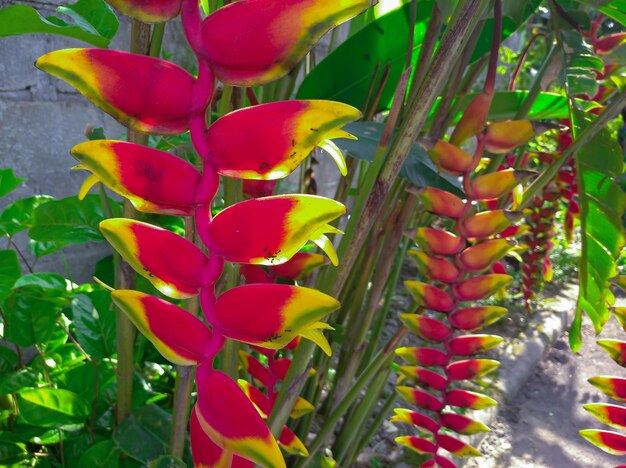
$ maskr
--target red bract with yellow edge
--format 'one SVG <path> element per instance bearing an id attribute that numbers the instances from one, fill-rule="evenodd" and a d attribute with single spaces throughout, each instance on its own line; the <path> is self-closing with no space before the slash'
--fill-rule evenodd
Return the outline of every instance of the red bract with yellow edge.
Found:
<path id="1" fill-rule="evenodd" d="M 160 0 L 156 1 L 152 0 L 105 0 L 111 5 L 127 16 L 140 20 L 146 23 L 157 23 L 167 21 L 175 17 L 179 14 L 181 8 L 182 0 Z"/>

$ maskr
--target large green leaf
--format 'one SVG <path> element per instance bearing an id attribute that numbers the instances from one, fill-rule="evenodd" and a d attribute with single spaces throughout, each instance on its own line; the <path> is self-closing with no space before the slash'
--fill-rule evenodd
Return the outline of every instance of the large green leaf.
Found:
<path id="1" fill-rule="evenodd" d="M 11 373 L 2 375 L 0 379 L 0 395 L 10 394 L 27 388 L 35 386 L 38 381 L 38 374 L 33 369 L 25 368 Z"/>
<path id="2" fill-rule="evenodd" d="M 120 451 L 112 440 L 105 440 L 94 445 L 85 452 L 81 457 L 78 464 L 79 468 L 115 468 L 119 467 L 119 459 Z"/>
<path id="3" fill-rule="evenodd" d="M 171 415 L 156 405 L 150 404 L 136 410 L 116 428 L 113 438 L 119 449 L 129 456 L 143 463 L 147 464 L 163 455 L 167 449 L 169 443 L 171 420 Z"/>
<path id="4" fill-rule="evenodd" d="M 111 309 L 111 301 L 109 292 L 99 291 L 95 291 L 88 294 L 79 294 L 72 302 L 73 323 L 76 331 L 78 341 L 88 354 L 89 353 L 93 358 L 102 359 L 111 356 L 115 351 L 115 332 L 116 326 L 115 311 Z"/>
<path id="5" fill-rule="evenodd" d="M 25 448 L 24 444 L 20 444 L 6 441 L 0 441 L 0 466 L 11 466 L 20 462 L 26 458 L 28 454 Z"/>
<path id="6" fill-rule="evenodd" d="M 98 47 L 108 47 L 111 37 L 115 34 L 117 19 L 108 6 L 103 0 L 83 0 L 74 5 L 66 7 L 61 12 L 66 14 L 70 13 L 76 24 L 70 24 L 57 17 L 42 17 L 34 8 L 24 5 L 12 5 L 6 8 L 0 9 L 0 37 L 36 33 L 55 34 L 69 37 L 83 41 Z M 105 32 L 108 37 L 101 35 L 100 31 Z M 81 16 L 86 13 L 87 17 Z"/>
<path id="7" fill-rule="evenodd" d="M 17 395 L 20 415 L 27 423 L 38 426 L 47 427 L 58 427 L 69 424 L 80 423 L 89 416 L 91 409 L 89 404 L 85 399 L 74 393 L 64 389 L 48 388 L 40 388 L 21 391 Z"/>
<path id="8" fill-rule="evenodd" d="M 11 192 L 27 179 L 15 177 L 13 173 L 13 169 L 0 169 L 0 197 L 4 196 Z"/>
<path id="9" fill-rule="evenodd" d="M 187 464 L 179 458 L 171 455 L 166 455 L 154 460 L 149 463 L 149 468 L 186 468 Z"/>
<path id="10" fill-rule="evenodd" d="M 7 297 L 8 297 L 15 283 L 21 275 L 21 271 L 16 252 L 13 250 L 0 250 L 0 303 Z"/>
<path id="11" fill-rule="evenodd" d="M 601 7 L 600 10 L 601 12 L 619 22 L 624 26 L 626 26 L 626 0 L 613 0 Z"/>
<path id="12" fill-rule="evenodd" d="M 439 173 L 429 158 L 420 146 L 414 145 L 399 175 L 405 178 L 415 185 L 420 186 L 432 186 L 458 193 L 459 182 L 455 178 Z M 358 137 L 358 140 L 343 140 L 337 141 L 338 146 L 352 156 L 358 159 L 371 162 L 375 153 L 385 124 L 374 122 L 354 122 L 344 127 L 347 131 Z"/>
<path id="13" fill-rule="evenodd" d="M 21 346 L 28 346 L 45 343 L 51 336 L 56 324 L 56 320 L 57 306 L 49 302 L 41 300 L 35 297 L 18 295 L 5 302 L 5 315 L 7 319 L 7 323 L 5 324 L 4 337 L 11 342 Z"/>
<path id="14" fill-rule="evenodd" d="M 380 17 L 370 23 L 339 46 L 317 65 L 305 79 L 298 90 L 297 97 L 303 99 L 328 99 L 344 102 L 359 108 L 363 108 L 377 66 L 384 67 L 389 65 L 389 77 L 380 99 L 380 109 L 388 108 L 393 96 L 397 81 L 405 66 L 410 25 L 410 15 L 411 5 L 407 4 Z M 510 36 L 539 5 L 540 0 L 521 0 L 517 2 L 504 2 L 503 38 Z M 430 17 L 434 0 L 419 0 L 414 35 L 411 63 L 415 66 Z M 474 58 L 478 58 L 490 50 L 493 31 L 493 18 L 486 20 L 474 53 Z"/>
<path id="15" fill-rule="evenodd" d="M 586 313 L 591 320 L 598 334 L 609 317 L 608 302 L 610 298 L 609 280 L 618 274 L 617 260 L 624 245 L 624 233 L 622 225 L 622 216 L 626 208 L 626 195 L 615 181 L 623 173 L 623 156 L 620 145 L 611 135 L 609 129 L 603 129 L 580 150 L 576 157 L 578 177 L 582 243 L 579 270 L 579 281 L 580 285 L 576 316 L 570 338 L 570 343 L 575 351 L 581 346 L 580 328 L 582 313 Z M 574 115 L 575 119 L 574 125 L 576 134 L 591 123 L 595 117 L 575 109 Z"/>
<path id="16" fill-rule="evenodd" d="M 100 241 L 105 240 L 99 231 L 98 225 L 106 217 L 99 195 L 88 195 L 82 201 L 75 197 L 70 197 L 59 200 L 51 201 L 38 207 L 34 212 L 33 225 L 29 232 L 29 237 L 37 241 L 54 242 L 61 245 L 85 243 L 91 241 Z M 110 199 L 113 216 L 121 216 L 120 204 Z"/>
<path id="17" fill-rule="evenodd" d="M 16 352 L 10 349 L 3 345 L 0 345 L 0 372 L 9 372 L 17 367 L 18 360 Z"/>
<path id="18" fill-rule="evenodd" d="M 41 205 L 55 199 L 46 195 L 39 195 L 18 200 L 6 207 L 0 215 L 0 233 L 5 233 L 12 236 L 17 233 L 32 227 L 34 210 Z"/>
<path id="19" fill-rule="evenodd" d="M 14 289 L 21 288 L 32 288 L 41 290 L 45 290 L 47 295 L 61 295 L 67 292 L 67 284 L 65 278 L 58 274 L 54 273 L 31 273 L 33 274 L 28 274 L 21 277 L 15 282 Z"/>

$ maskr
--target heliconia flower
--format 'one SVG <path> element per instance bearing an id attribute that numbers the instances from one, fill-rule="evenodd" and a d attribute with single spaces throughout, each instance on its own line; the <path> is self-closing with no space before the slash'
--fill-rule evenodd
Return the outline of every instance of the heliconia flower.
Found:
<path id="1" fill-rule="evenodd" d="M 596 376 L 588 379 L 589 382 L 601 391 L 612 398 L 619 401 L 626 401 L 626 379 L 617 377 L 605 376 Z"/>
<path id="2" fill-rule="evenodd" d="M 528 232 L 530 229 L 528 225 L 518 225 L 516 226 L 510 226 L 506 228 L 499 233 L 499 237 L 506 238 L 514 237 L 518 237 Z"/>
<path id="3" fill-rule="evenodd" d="M 626 367 L 626 342 L 617 340 L 604 339 L 597 341 L 598 345 L 602 347 L 610 356 L 616 363 L 623 367 Z"/>
<path id="4" fill-rule="evenodd" d="M 626 42 L 626 32 L 619 32 L 613 34 L 607 35 L 600 38 L 594 43 L 595 49 L 598 54 L 606 54 L 610 52 L 619 46 Z"/>
<path id="5" fill-rule="evenodd" d="M 401 374 L 412 382 L 424 388 L 432 388 L 436 390 L 441 390 L 446 389 L 449 383 L 446 377 L 434 371 L 417 366 L 400 366 L 398 369 Z"/>
<path id="6" fill-rule="evenodd" d="M 309 452 L 301 440 L 286 426 L 284 426 L 279 439 L 279 443 L 287 453 L 300 456 L 307 457 L 309 456 Z"/>
<path id="7" fill-rule="evenodd" d="M 488 113 L 493 97 L 493 93 L 483 91 L 475 96 L 463 113 L 462 117 L 457 124 L 451 136 L 450 141 L 452 145 L 458 146 L 465 141 L 483 130 L 487 120 Z"/>
<path id="8" fill-rule="evenodd" d="M 436 255 L 450 256 L 459 253 L 465 245 L 464 239 L 453 234 L 447 231 L 426 227 L 421 227 L 416 229 L 415 237 L 415 241 L 425 250 Z"/>
<path id="9" fill-rule="evenodd" d="M 500 363 L 497 361 L 489 359 L 471 359 L 469 360 L 463 360 L 454 362 L 445 367 L 445 371 L 450 380 L 470 380 L 487 374 L 493 371 L 499 367 Z"/>
<path id="10" fill-rule="evenodd" d="M 310 274 L 316 269 L 326 264 L 326 259 L 323 255 L 307 252 L 298 252 L 289 260 L 285 263 L 278 265 L 273 265 L 268 268 L 278 277 L 296 281 L 300 281 Z"/>
<path id="11" fill-rule="evenodd" d="M 268 369 L 258 360 L 253 356 L 243 350 L 239 350 L 239 362 L 242 368 L 264 387 L 269 388 L 272 384 L 273 380 Z"/>
<path id="12" fill-rule="evenodd" d="M 587 440 L 609 454 L 620 456 L 626 455 L 626 436 L 620 433 L 611 431 L 590 429 L 579 430 L 579 434 Z"/>
<path id="13" fill-rule="evenodd" d="M 472 277 L 452 286 L 453 294 L 461 301 L 476 301 L 488 298 L 511 282 L 513 279 L 510 275 L 494 274 L 489 274 L 480 276 Z"/>
<path id="14" fill-rule="evenodd" d="M 432 161 L 438 168 L 448 174 L 455 176 L 460 176 L 472 170 L 474 163 L 473 156 L 453 144 L 440 140 L 436 140 L 428 138 L 424 138 L 417 141 L 425 150 Z"/>
<path id="15" fill-rule="evenodd" d="M 454 305 L 454 301 L 444 290 L 426 283 L 412 280 L 408 280 L 403 283 L 409 291 L 416 302 L 420 306 L 439 311 L 444 312 L 450 311 Z"/>
<path id="16" fill-rule="evenodd" d="M 235 204 L 221 211 L 210 224 L 204 217 L 195 217 L 199 232 L 205 244 L 214 252 L 224 257 L 226 261 L 234 262 L 273 265 L 283 263 L 295 255 L 309 239 L 327 254 L 332 263 L 336 265 L 338 261 L 334 248 L 324 233 L 342 233 L 338 229 L 327 224 L 345 213 L 344 205 L 331 199 L 310 195 L 280 195 L 271 197 L 249 200 Z"/>
<path id="17" fill-rule="evenodd" d="M 129 199 L 138 211 L 177 216 L 192 216 L 196 205 L 208 203 L 215 194 L 213 190 L 202 190 L 210 178 L 203 182 L 203 177 L 191 164 L 169 153 L 144 146 L 126 142 L 109 140 L 95 140 L 78 144 L 72 148 L 71 153 L 80 163 L 75 169 L 84 169 L 94 173 L 85 181 L 78 196 L 81 200 L 95 183 L 101 182 L 115 192 Z M 217 189 L 218 181 L 213 179 L 213 187 Z"/>
<path id="18" fill-rule="evenodd" d="M 441 342 L 449 338 L 452 332 L 443 322 L 426 316 L 415 314 L 400 314 L 399 318 L 409 329 L 413 333 L 428 341 Z"/>
<path id="19" fill-rule="evenodd" d="M 161 292 L 167 296 L 178 299 L 192 297 L 198 294 L 201 287 L 209 284 L 218 278 L 211 278 L 208 274 L 208 258 L 199 247 L 182 237 L 168 230 L 145 223 L 125 218 L 113 218 L 102 221 L 99 226 L 102 233 L 109 242 L 139 274 L 143 275 Z"/>
<path id="20" fill-rule="evenodd" d="M 158 1 L 134 0 L 107 0 L 105 1 L 125 15 L 135 19 L 140 20 L 145 23 L 158 23 L 167 21 L 175 17 L 179 14 L 181 8 L 182 0 L 162 0 Z"/>
<path id="21" fill-rule="evenodd" d="M 448 344 L 449 349 L 451 353 L 457 356 L 471 356 L 491 349 L 499 345 L 504 340 L 500 336 L 484 334 L 480 334 L 478 335 L 464 335 L 453 338 Z"/>
<path id="22" fill-rule="evenodd" d="M 620 324 L 625 331 L 626 331 L 626 307 L 613 306 L 613 314 Z"/>
<path id="23" fill-rule="evenodd" d="M 446 392 L 446 401 L 448 405 L 475 410 L 483 409 L 497 405 L 497 402 L 491 398 L 483 394 L 466 390 L 457 389 L 453 389 Z"/>
<path id="24" fill-rule="evenodd" d="M 230 289 L 216 299 L 214 315 L 210 320 L 215 329 L 228 338 L 271 349 L 281 349 L 298 335 L 315 342 L 326 354 L 330 355 L 330 347 L 321 330 L 332 328 L 319 320 L 339 308 L 340 303 L 332 297 L 313 289 L 282 284 L 252 284 Z"/>
<path id="25" fill-rule="evenodd" d="M 341 129 L 342 126 L 360 118 L 360 112 L 353 107 L 339 102 L 319 100 L 292 100 L 258 105 L 237 110 L 217 120 L 209 129 L 205 137 L 208 154 L 202 156 L 219 174 L 236 178 L 269 180 L 287 177 L 318 145 L 328 151 L 335 161 L 344 176 L 347 172 L 346 164 L 341 151 L 331 142 L 333 138 L 355 138 Z"/>
<path id="26" fill-rule="evenodd" d="M 187 132 L 191 103 L 192 89 L 195 83 L 194 77 L 183 69 L 167 61 L 147 56 L 114 50 L 98 49 L 65 49 L 51 52 L 40 57 L 35 65 L 44 71 L 64 80 L 74 87 L 97 106 L 131 129 L 151 134 L 170 135 Z"/>
<path id="27" fill-rule="evenodd" d="M 253 404 L 263 419 L 267 419 L 271 413 L 272 409 L 272 404 L 268 397 L 262 392 L 254 386 L 245 380 L 241 379 L 238 379 L 237 382 L 239 386 Z"/>
<path id="28" fill-rule="evenodd" d="M 626 408 L 617 405 L 602 403 L 592 403 L 583 405 L 582 407 L 602 422 L 613 427 L 620 428 L 626 428 Z"/>
<path id="29" fill-rule="evenodd" d="M 190 414 L 190 436 L 193 459 L 195 468 L 206 468 L 210 467 L 219 468 L 254 468 L 254 463 L 238 456 L 234 456 L 233 452 L 223 449 L 214 443 L 201 427 L 196 410 L 195 405 Z"/>
<path id="30" fill-rule="evenodd" d="M 525 171 L 509 169 L 490 173 L 476 177 L 469 184 L 469 194 L 475 201 L 481 201 L 498 199 L 510 193 L 514 187 L 522 182 L 527 178 L 536 173 L 532 171 Z"/>
<path id="31" fill-rule="evenodd" d="M 440 424 L 431 418 L 420 413 L 419 412 L 400 408 L 394 408 L 395 415 L 390 418 L 390 422 L 401 422 L 414 425 L 421 429 L 434 434 L 439 430 Z"/>
<path id="32" fill-rule="evenodd" d="M 465 203 L 457 196 L 446 191 L 432 187 L 416 187 L 408 189 L 408 191 L 418 196 L 423 205 L 426 210 L 439 216 L 443 216 L 455 219 L 462 217 L 465 213 Z"/>
<path id="33" fill-rule="evenodd" d="M 487 240 L 467 248 L 461 252 L 458 258 L 459 264 L 463 267 L 465 271 L 472 273 L 478 273 L 489 269 L 515 246 L 515 243 L 505 239 L 500 238 Z"/>
<path id="34" fill-rule="evenodd" d="M 290 414 L 290 418 L 295 419 L 302 417 L 314 411 L 315 407 L 308 401 L 301 397 L 298 397 Z"/>
<path id="35" fill-rule="evenodd" d="M 444 426 L 455 431 L 456 432 L 465 435 L 472 435 L 481 432 L 489 432 L 490 430 L 486 425 L 480 422 L 463 415 L 455 413 L 441 413 L 440 419 Z"/>
<path id="36" fill-rule="evenodd" d="M 499 154 L 507 153 L 524 144 L 534 137 L 543 133 L 548 130 L 558 128 L 558 126 L 551 124 L 528 121 L 529 120 L 509 120 L 505 121 L 491 123 L 486 129 L 484 141 L 486 150 L 492 153 Z"/>
<path id="37" fill-rule="evenodd" d="M 437 449 L 436 445 L 432 442 L 426 439 L 415 436 L 401 436 L 394 439 L 397 444 L 404 446 L 420 454 L 435 453 Z"/>
<path id="38" fill-rule="evenodd" d="M 458 280 L 460 276 L 460 272 L 457 267 L 447 260 L 443 258 L 429 256 L 422 251 L 416 250 L 410 250 L 408 253 L 415 258 L 419 268 L 423 272 L 432 280 L 447 283 L 452 283 Z"/>
<path id="39" fill-rule="evenodd" d="M 445 457 L 440 455 L 435 454 L 433 462 L 436 463 L 431 467 L 433 468 L 437 467 L 442 468 L 456 468 L 456 464 L 451 461 Z"/>
<path id="40" fill-rule="evenodd" d="M 242 181 L 242 188 L 243 194 L 250 198 L 256 198 L 267 197 L 273 195 L 274 190 L 277 184 L 278 184 L 278 180 L 260 180 L 246 179 Z"/>
<path id="41" fill-rule="evenodd" d="M 133 290 L 116 290 L 111 293 L 111 297 L 115 304 L 122 310 L 145 337 L 150 340 L 163 356 L 170 361 L 179 365 L 196 365 L 205 357 L 212 334 L 206 325 L 199 319 L 183 309 L 159 298 Z"/>
<path id="42" fill-rule="evenodd" d="M 424 366 L 443 366 L 448 363 L 449 359 L 445 352 L 433 348 L 419 347 L 402 347 L 395 350 L 395 354 L 402 358 L 410 364 Z"/>
<path id="43" fill-rule="evenodd" d="M 278 359 L 269 362 L 269 368 L 274 375 L 280 380 L 284 380 L 289 368 L 291 364 L 291 360 L 288 358 L 281 358 L 283 359 Z"/>
<path id="44" fill-rule="evenodd" d="M 488 211 L 483 211 L 472 215 L 465 219 L 460 223 L 460 227 L 466 238 L 483 239 L 498 234 L 511 225 L 511 223 L 521 218 L 523 213 L 518 211 L 498 210 L 492 210 Z"/>
<path id="45" fill-rule="evenodd" d="M 471 307 L 459 309 L 448 316 L 449 321 L 452 326 L 457 329 L 472 332 L 483 328 L 498 321 L 509 312 L 506 308 L 498 306 L 477 306 L 475 307 Z"/>
<path id="46" fill-rule="evenodd" d="M 195 410 L 198 421 L 202 429 L 218 446 L 266 467 L 286 467 L 285 463 L 277 443 L 255 407 L 234 381 L 224 373 L 199 365 L 197 372 L 196 380 L 198 391 L 198 398 Z"/>
<path id="47" fill-rule="evenodd" d="M 228 5 L 209 15 L 202 24 L 201 35 L 202 46 L 200 52 L 208 61 L 217 78 L 228 84 L 245 87 L 262 85 L 276 80 L 284 75 L 295 66 L 325 32 L 362 12 L 375 2 L 371 0 L 337 0 L 330 3 L 324 0 L 292 0 L 288 3 L 271 0 L 242 0 Z"/>
<path id="48" fill-rule="evenodd" d="M 438 412 L 445 406 L 437 397 L 421 389 L 405 386 L 396 386 L 396 389 L 401 396 L 408 402 L 418 407 Z"/>
<path id="49" fill-rule="evenodd" d="M 458 457 L 464 458 L 465 457 L 482 456 L 482 453 L 468 444 L 456 438 L 446 434 L 436 434 L 435 437 L 438 445 L 452 454 Z"/>

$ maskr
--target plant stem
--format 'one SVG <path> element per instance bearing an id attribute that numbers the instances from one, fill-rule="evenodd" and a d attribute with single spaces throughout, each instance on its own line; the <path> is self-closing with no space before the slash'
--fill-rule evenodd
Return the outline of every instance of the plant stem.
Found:
<path id="1" fill-rule="evenodd" d="M 385 159 L 385 150 L 378 156 L 384 163 L 365 204 L 358 228 L 347 247 L 338 271 L 324 277 L 327 289 L 332 295 L 342 289 L 375 220 L 379 215 L 391 183 L 395 180 L 428 116 L 430 110 L 443 86 L 444 78 L 448 76 L 458 55 L 458 51 L 462 51 L 489 0 L 468 0 L 460 3 L 441 42 L 431 66 L 415 99 L 410 105 L 408 116 L 404 122 L 393 145 Z M 295 352 L 292 362 L 270 417 L 270 427 L 274 435 L 279 435 L 300 392 L 300 388 L 306 377 L 305 373 L 314 346 L 305 340 Z"/>
<path id="2" fill-rule="evenodd" d="M 133 351 L 136 330 L 129 318 L 118 308 L 116 312 L 117 367 L 116 371 L 117 383 L 117 393 L 116 424 L 120 424 L 131 412 L 133 370 L 134 372 Z M 133 18 L 131 26 L 131 52 L 147 55 L 149 51 L 150 35 L 150 26 Z M 119 269 L 119 289 L 132 289 L 134 282 L 134 272 L 127 262 L 121 259 Z M 147 145 L 147 136 L 128 130 L 128 141 L 142 145 Z M 136 212 L 129 201 L 125 199 L 124 206 L 124 218 L 136 218 Z"/>

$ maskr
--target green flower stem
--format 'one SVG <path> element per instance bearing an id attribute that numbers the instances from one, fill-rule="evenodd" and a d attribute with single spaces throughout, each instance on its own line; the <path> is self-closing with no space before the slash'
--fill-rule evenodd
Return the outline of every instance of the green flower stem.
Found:
<path id="1" fill-rule="evenodd" d="M 160 57 L 166 23 L 155 23 L 153 30 L 151 38 L 150 43 L 149 55 L 153 57 Z"/>
<path id="2" fill-rule="evenodd" d="M 579 135 L 568 148 L 564 151 L 562 155 L 557 159 L 540 174 L 526 190 L 522 199 L 519 210 L 523 209 L 529 206 L 535 196 L 541 192 L 545 186 L 551 182 L 557 174 L 563 165 L 594 137 L 601 130 L 613 119 L 617 117 L 626 105 L 626 90 L 613 97 L 612 101 L 592 124 L 582 130 Z"/>
<path id="3" fill-rule="evenodd" d="M 325 292 L 336 293 L 342 289 L 375 220 L 381 212 L 386 194 L 396 178 L 427 118 L 430 110 L 439 94 L 446 78 L 450 73 L 458 55 L 458 51 L 463 49 L 486 7 L 490 4 L 490 0 L 468 0 L 459 4 L 436 53 L 431 66 L 415 99 L 410 105 L 408 114 L 388 155 L 384 146 L 378 150 L 373 163 L 375 174 L 372 191 L 361 192 L 369 194 L 360 216 L 360 211 L 353 214 L 353 218 L 359 218 L 358 230 L 354 221 L 349 240 L 342 239 L 342 248 L 341 264 L 338 270 L 324 277 Z M 306 377 L 307 368 L 314 348 L 313 344 L 305 340 L 296 351 L 285 380 L 279 394 L 270 418 L 270 427 L 274 435 L 278 436 L 287 419 Z M 387 144 L 392 140 L 389 133 Z"/>
<path id="4" fill-rule="evenodd" d="M 294 468 L 299 468 L 307 466 L 310 462 L 314 460 L 314 456 L 323 445 L 331 434 L 336 424 L 360 395 L 362 391 L 375 376 L 384 368 L 388 367 L 388 363 L 394 352 L 409 331 L 405 327 L 401 327 L 384 348 L 380 350 L 363 373 L 359 376 L 346 395 L 341 401 L 334 412 L 324 422 L 313 442 L 309 446 L 309 457 L 301 460 L 294 465 Z"/>
<path id="5" fill-rule="evenodd" d="M 130 414 L 132 398 L 132 387 L 134 367 L 133 358 L 133 350 L 136 330 L 133 324 L 121 310 L 117 309 L 116 316 L 117 369 L 116 367 L 117 390 L 116 423 L 119 424 Z M 131 52 L 145 55 L 149 54 L 150 32 L 150 26 L 137 20 L 132 20 L 131 29 Z M 135 273 L 127 262 L 120 260 L 119 273 L 119 289 L 133 289 Z M 128 135 L 128 141 L 142 145 L 147 145 L 148 136 L 129 130 Z M 136 219 L 136 213 L 129 200 L 124 201 L 124 218 Z"/>
<path id="6" fill-rule="evenodd" d="M 347 466 L 345 463 L 349 451 L 354 445 L 362 429 L 371 415 L 375 412 L 380 396 L 384 390 L 391 369 L 390 365 L 393 360 L 392 354 L 385 362 L 381 370 L 367 389 L 364 397 L 358 404 L 357 408 L 350 416 L 345 418 L 344 423 L 338 436 L 333 449 L 334 456 L 339 466 Z"/>
<path id="7" fill-rule="evenodd" d="M 365 433 L 357 439 L 359 442 L 353 445 L 351 449 L 350 454 L 346 461 L 346 466 L 353 466 L 356 456 L 362 452 L 385 420 L 393 407 L 396 400 L 397 394 L 395 391 L 391 391 L 385 400 L 381 409 Z"/>

